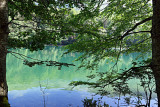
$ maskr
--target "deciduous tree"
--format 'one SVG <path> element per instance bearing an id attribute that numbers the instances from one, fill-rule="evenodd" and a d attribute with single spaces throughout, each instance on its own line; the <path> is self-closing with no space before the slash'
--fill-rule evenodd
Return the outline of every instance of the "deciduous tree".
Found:
<path id="1" fill-rule="evenodd" d="M 8 49 L 13 48 L 24 48 L 29 49 L 32 51 L 42 50 L 45 46 L 46 44 L 50 44 L 55 45 L 62 39 L 73 35 L 80 32 L 80 26 L 82 30 L 82 25 L 78 22 L 73 22 L 72 17 L 76 18 L 75 17 L 74 14 L 71 14 L 73 8 L 76 8 L 84 12 L 79 15 L 77 20 L 80 18 L 89 18 L 82 15 L 89 15 L 90 18 L 96 14 L 85 14 L 89 12 L 87 7 L 99 7 L 95 5 L 97 5 L 97 1 L 95 0 L 91 2 L 87 1 L 83 2 L 76 0 L 71 1 L 65 0 L 0 0 L 0 98 L 0 102 L 4 102 L 6 105 L 6 101 L 8 92 L 8 88 L 6 80 L 6 57 L 7 53 L 9 53 L 15 56 L 20 59 L 24 60 L 24 64 L 25 64 L 31 67 L 35 65 L 36 64 L 40 65 L 41 64 L 45 64 L 48 66 L 59 66 L 60 69 L 62 65 L 63 66 L 68 66 L 73 64 L 61 63 L 54 61 L 42 61 L 40 60 L 32 62 L 24 59 L 29 58 L 31 58 L 18 53 L 16 53 L 8 50 Z M 97 13 L 97 8 L 96 8 L 92 10 L 92 12 Z M 77 29 L 79 30 L 74 30 Z"/>

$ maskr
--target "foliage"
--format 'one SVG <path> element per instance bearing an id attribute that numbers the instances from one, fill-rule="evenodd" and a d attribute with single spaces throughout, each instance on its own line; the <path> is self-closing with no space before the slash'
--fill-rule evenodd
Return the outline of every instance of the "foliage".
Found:
<path id="1" fill-rule="evenodd" d="M 140 52 L 143 54 L 151 53 L 151 38 L 150 40 L 151 22 L 152 10 L 150 2 L 147 0 L 142 1 L 140 0 L 129 1 L 124 0 L 118 1 L 120 0 L 108 0 L 107 5 L 100 13 L 96 18 L 92 19 L 88 19 L 87 22 L 94 28 L 89 30 L 85 35 L 81 34 L 78 35 L 77 40 L 78 41 L 73 44 L 67 46 L 68 52 L 84 52 L 83 56 L 78 59 L 82 61 L 82 66 L 88 67 L 90 66 L 87 65 L 93 65 L 89 67 L 91 67 L 92 67 L 96 66 L 98 62 L 106 58 L 110 59 L 109 60 L 113 58 L 115 62 L 119 56 L 123 54 L 127 54 L 135 52 Z M 87 58 L 92 57 L 93 60 L 92 63 L 89 62 L 85 62 L 85 59 L 89 59 Z M 94 22 L 93 24 L 91 23 Z"/>
<path id="2" fill-rule="evenodd" d="M 103 90 L 98 90 L 104 94 L 108 93 L 103 89 L 109 85 L 113 87 L 115 91 L 121 90 L 124 95 L 127 89 L 128 91 L 127 81 L 131 79 L 136 78 L 140 79 L 143 84 L 141 85 L 145 87 L 146 83 L 151 83 L 147 80 L 153 80 L 152 67 L 153 67 L 150 59 L 145 60 L 139 63 L 134 60 L 133 65 L 130 69 L 126 69 L 120 70 L 115 68 L 119 60 L 119 57 L 123 54 L 127 55 L 134 52 L 142 53 L 136 58 L 143 58 L 145 54 L 150 54 L 152 50 L 151 45 L 151 29 L 152 11 L 151 4 L 150 0 L 108 0 L 104 7 L 105 0 L 95 0 L 81 2 L 81 1 L 56 0 L 58 1 L 52 0 L 24 0 L 23 2 L 18 0 L 9 0 L 9 8 L 10 26 L 11 32 L 8 39 L 8 48 L 21 48 L 21 47 L 29 49 L 32 51 L 43 49 L 46 44 L 52 44 L 56 45 L 58 41 L 70 36 L 77 35 L 76 42 L 65 47 L 67 50 L 66 54 L 70 52 L 80 52 L 84 54 L 78 58 L 82 63 L 79 68 L 84 67 L 88 69 L 95 69 L 99 62 L 107 58 L 109 60 L 115 61 L 115 65 L 111 69 L 110 71 L 99 73 L 96 75 L 88 76 L 92 78 L 99 76 L 99 80 L 95 83 L 86 82 L 82 81 L 76 81 L 71 83 L 71 85 L 78 85 L 87 84 L 95 88 L 99 87 Z M 26 61 L 25 64 L 31 66 L 38 64 L 43 64 L 43 61 L 35 62 L 30 62 Z M 72 8 L 76 8 L 78 10 L 78 14 L 73 14 Z"/>
<path id="3" fill-rule="evenodd" d="M 102 106 L 101 101 L 97 100 L 99 101 L 95 100 L 92 99 L 94 98 L 90 99 L 86 99 L 88 98 L 84 99 L 83 102 L 82 100 L 84 107 L 113 107 L 111 106 L 110 106 L 104 102 L 104 104 Z"/>
<path id="4" fill-rule="evenodd" d="M 44 1 L 42 0 L 23 0 L 23 2 L 19 0 L 9 0 L 8 2 L 9 16 L 9 27 L 10 31 L 8 39 L 7 44 L 8 49 L 15 48 L 23 48 L 31 50 L 29 51 L 34 51 L 43 50 L 46 44 L 47 45 L 53 45 L 57 46 L 57 43 L 61 41 L 63 39 L 82 33 L 83 35 L 91 31 L 91 29 L 95 29 L 96 27 L 91 28 L 90 24 L 86 23 L 86 19 L 87 20 L 96 16 L 99 12 L 99 8 L 102 1 L 96 0 L 80 2 L 82 1 L 77 1 L 57 0 L 59 1 L 51 0 Z M 72 64 L 62 63 L 54 61 L 32 61 L 26 60 L 24 59 L 21 54 L 19 59 L 23 60 L 25 65 L 27 65 L 31 67 L 37 64 L 38 65 L 44 64 L 47 66 L 59 66 L 59 70 L 63 66 L 69 66 L 74 64 Z M 9 52 L 7 53 L 12 53 L 12 56 L 14 52 Z M 86 27 L 84 29 L 84 26 L 88 26 Z M 14 55 L 16 58 L 17 56 Z"/>
<path id="5" fill-rule="evenodd" d="M 96 83 L 79 81 L 74 81 L 69 85 L 89 85 L 95 88 L 100 87 L 99 91 L 101 94 L 106 93 L 105 87 L 111 85 L 117 92 L 116 88 L 123 93 L 123 88 L 125 93 L 127 89 L 127 82 L 132 79 L 136 78 L 141 80 L 144 84 L 143 79 L 147 79 L 147 83 L 152 84 L 148 80 L 152 79 L 152 83 L 154 83 L 152 69 L 152 65 L 150 56 L 152 51 L 151 45 L 151 33 L 152 21 L 151 23 L 152 17 L 152 5 L 150 0 L 120 0 L 122 1 L 116 0 L 108 0 L 105 6 L 101 9 L 99 14 L 95 17 L 85 21 L 90 24 L 91 28 L 86 34 L 80 33 L 76 39 L 76 42 L 67 46 L 68 52 L 66 54 L 70 52 L 83 52 L 83 55 L 77 59 L 81 61 L 82 63 L 80 67 L 85 67 L 88 69 L 92 69 L 96 68 L 99 62 L 107 58 L 109 62 L 113 61 L 115 64 L 109 71 L 105 71 L 96 75 L 94 74 L 88 77 L 92 79 L 96 77 L 100 77 L 99 78 Z M 136 58 L 142 58 L 143 60 L 140 62 L 133 61 L 131 68 L 127 69 L 122 69 L 124 70 L 117 69 L 117 65 L 120 56 L 124 54 L 127 55 L 134 52 L 137 52 L 141 54 Z M 143 59 L 143 57 L 148 54 L 148 59 Z M 87 26 L 85 26 L 87 31 Z M 121 86 L 123 87 L 118 87 Z"/>
<path id="6" fill-rule="evenodd" d="M 99 12 L 99 5 L 98 6 L 94 9 L 93 9 L 97 4 L 97 0 L 93 0 L 92 2 L 84 1 L 86 2 L 77 1 L 57 0 L 59 1 L 52 0 L 48 1 L 34 0 L 23 0 L 23 2 L 18 0 L 9 0 L 9 14 L 10 32 L 8 40 L 8 48 L 26 48 L 31 50 L 32 51 L 38 50 L 42 50 L 46 44 L 51 44 L 56 46 L 57 42 L 66 37 L 71 36 L 76 34 L 74 33 L 79 33 L 86 28 L 83 28 L 84 24 L 83 24 L 86 19 L 93 17 Z M 76 9 L 81 12 L 78 14 L 73 14 L 75 9 Z M 89 16 L 84 16 L 84 15 L 88 15 Z M 98 2 L 98 4 L 102 3 Z"/>
<path id="7" fill-rule="evenodd" d="M 62 66 L 66 66 L 67 67 L 72 66 L 76 66 L 74 64 L 62 63 L 54 61 L 39 61 L 35 62 L 37 61 L 30 62 L 27 60 L 25 60 L 24 63 L 24 65 L 28 65 L 30 67 L 37 65 L 35 64 L 39 65 L 46 64 L 46 66 L 59 66 L 58 70 L 59 69 L 60 70 Z"/>

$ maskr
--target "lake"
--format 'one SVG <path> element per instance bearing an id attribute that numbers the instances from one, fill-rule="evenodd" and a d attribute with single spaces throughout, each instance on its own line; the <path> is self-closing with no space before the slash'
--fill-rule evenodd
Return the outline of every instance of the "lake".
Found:
<path id="1" fill-rule="evenodd" d="M 83 107 L 83 105 L 82 101 L 86 98 L 92 98 L 97 100 L 97 99 L 101 97 L 100 95 L 96 95 L 94 94 L 95 90 L 91 89 L 86 86 L 78 86 L 74 88 L 73 87 L 68 85 L 70 82 L 79 80 L 83 81 L 87 81 L 89 79 L 85 76 L 87 76 L 91 74 L 91 70 L 85 70 L 83 69 L 77 70 L 77 68 L 80 64 L 80 62 L 76 61 L 75 63 L 74 59 L 81 55 L 81 53 L 72 53 L 65 55 L 62 57 L 64 50 L 61 49 L 61 47 L 46 46 L 45 50 L 40 51 L 32 52 L 26 49 L 15 49 L 11 50 L 11 51 L 23 54 L 30 57 L 37 59 L 44 60 L 51 60 L 61 62 L 72 63 L 76 65 L 76 66 L 65 67 L 63 66 L 60 71 L 58 68 L 59 67 L 40 65 L 38 65 L 31 67 L 24 65 L 22 60 L 19 59 L 9 53 L 7 56 L 7 81 L 9 90 L 8 94 L 9 102 L 11 106 L 12 107 Z M 136 57 L 139 53 L 132 53 L 134 54 L 127 55 L 123 55 L 120 59 L 120 63 L 118 63 L 118 67 L 121 69 L 127 68 L 131 67 L 132 62 Z M 114 62 L 107 64 L 105 59 L 104 61 L 100 62 L 99 67 L 99 69 L 95 71 L 92 71 L 92 73 L 99 72 L 103 72 L 109 70 L 109 68 L 113 66 Z M 117 100 L 113 97 L 106 96 L 101 100 L 114 107 L 116 107 Z M 136 90 L 137 85 L 135 81 L 134 80 L 134 85 L 132 84 L 131 86 L 133 90 Z M 153 107 L 156 107 L 154 99 L 153 99 L 152 103 Z M 122 98 L 121 103 L 125 102 Z M 141 90 L 143 94 L 143 89 L 139 89 Z M 141 101 L 144 102 L 145 100 Z M 133 83 L 132 80 L 131 83 Z"/>

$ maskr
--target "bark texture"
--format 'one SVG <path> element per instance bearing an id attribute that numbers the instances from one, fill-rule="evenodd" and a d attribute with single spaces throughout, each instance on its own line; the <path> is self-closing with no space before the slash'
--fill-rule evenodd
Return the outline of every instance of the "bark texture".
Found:
<path id="1" fill-rule="evenodd" d="M 10 104 L 8 102 L 8 97 L 4 96 L 0 96 L 0 107 L 10 107 Z"/>
<path id="2" fill-rule="evenodd" d="M 7 51 L 6 46 L 8 34 L 9 33 L 8 28 L 8 5 L 7 0 L 0 0 L 0 97 L 6 97 L 8 93 L 8 89 L 6 79 L 6 59 Z"/>
<path id="3" fill-rule="evenodd" d="M 156 85 L 156 89 L 158 101 L 158 107 L 160 107 L 160 0 L 152 0 L 153 4 L 153 12 L 152 27 L 152 61 L 153 67 L 152 69 L 154 74 Z"/>

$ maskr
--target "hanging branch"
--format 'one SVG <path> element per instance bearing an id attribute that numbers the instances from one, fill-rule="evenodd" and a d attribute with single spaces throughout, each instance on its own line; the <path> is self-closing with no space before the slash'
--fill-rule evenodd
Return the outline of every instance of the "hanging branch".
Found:
<path id="1" fill-rule="evenodd" d="M 30 57 L 27 56 L 22 54 L 10 51 L 7 52 L 10 53 L 17 58 L 21 60 L 23 60 L 24 63 L 23 64 L 28 66 L 31 67 L 36 65 L 40 65 L 45 64 L 47 66 L 58 66 L 58 70 L 61 70 L 61 67 L 64 66 L 68 67 L 71 66 L 76 66 L 74 64 L 62 63 L 63 62 L 51 61 L 45 61 L 37 59 Z M 29 61 L 28 59 L 35 60 L 33 61 Z"/>
<path id="2" fill-rule="evenodd" d="M 119 51 L 117 55 L 116 61 L 114 65 L 109 69 L 109 71 L 112 70 L 116 65 L 118 70 L 118 65 L 117 67 L 118 62 L 122 49 L 122 45 L 123 41 L 121 39 L 120 44 L 120 46 Z M 115 48 L 116 50 L 116 47 Z"/>

